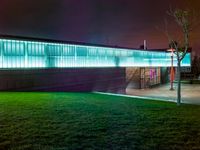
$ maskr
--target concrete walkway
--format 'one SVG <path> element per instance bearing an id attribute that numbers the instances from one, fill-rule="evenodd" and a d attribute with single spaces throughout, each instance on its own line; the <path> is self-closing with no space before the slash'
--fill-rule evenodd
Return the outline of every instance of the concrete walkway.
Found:
<path id="1" fill-rule="evenodd" d="M 175 89 L 174 91 L 170 91 L 169 88 L 170 88 L 170 84 L 165 84 L 167 85 L 162 85 L 154 88 L 144 89 L 127 89 L 126 92 L 128 95 L 132 95 L 146 97 L 154 98 L 168 101 L 172 101 L 176 102 L 176 97 L 177 91 L 176 93 L 177 86 L 178 85 L 174 84 Z M 182 102 L 185 103 L 196 104 L 200 105 L 200 85 L 198 84 L 183 84 L 181 85 L 182 91 Z"/>

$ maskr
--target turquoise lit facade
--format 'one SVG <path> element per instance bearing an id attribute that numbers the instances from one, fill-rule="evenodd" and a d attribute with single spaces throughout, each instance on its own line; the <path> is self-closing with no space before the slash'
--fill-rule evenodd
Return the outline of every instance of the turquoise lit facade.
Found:
<path id="1" fill-rule="evenodd" d="M 142 50 L 119 48 L 99 46 L 95 46 L 76 44 L 71 44 L 63 43 L 34 41 L 28 40 L 6 39 L 0 38 L 0 69 L 19 68 L 55 68 L 85 68 L 92 67 L 96 68 L 101 67 L 107 68 L 105 67 L 167 67 L 171 66 L 171 54 L 168 52 Z M 182 62 L 182 66 L 191 66 L 191 57 L 189 52 L 185 57 Z M 176 59 L 174 59 L 174 67 L 177 64 Z"/>

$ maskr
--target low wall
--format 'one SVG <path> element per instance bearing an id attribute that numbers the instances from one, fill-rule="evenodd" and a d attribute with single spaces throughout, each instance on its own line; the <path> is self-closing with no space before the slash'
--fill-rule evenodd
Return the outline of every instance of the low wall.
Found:
<path id="1" fill-rule="evenodd" d="M 81 92 L 100 91 L 105 92 L 124 93 L 126 86 L 125 72 L 125 68 L 75 68 L 71 69 L 37 69 L 15 70 L 0 70 L 0 90 L 3 91 L 76 91 Z"/>

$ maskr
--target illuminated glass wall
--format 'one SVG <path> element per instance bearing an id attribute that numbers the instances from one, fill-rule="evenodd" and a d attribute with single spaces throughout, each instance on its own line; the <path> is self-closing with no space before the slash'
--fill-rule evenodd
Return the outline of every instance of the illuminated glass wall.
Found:
<path id="1" fill-rule="evenodd" d="M 170 53 L 162 52 L 158 52 L 137 50 L 103 47 L 79 45 L 67 44 L 54 43 L 42 42 L 37 42 L 21 40 L 16 40 L 0 39 L 0 68 L 65 68 L 88 67 L 166 67 L 171 65 L 171 60 Z M 182 62 L 182 66 L 190 66 L 190 53 L 188 53 L 185 58 Z M 177 65 L 176 59 L 174 59 L 174 65 Z"/>

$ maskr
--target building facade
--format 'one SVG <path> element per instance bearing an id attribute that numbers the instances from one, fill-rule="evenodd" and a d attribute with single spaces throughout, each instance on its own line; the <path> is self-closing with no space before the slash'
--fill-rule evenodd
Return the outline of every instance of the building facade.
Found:
<path id="1" fill-rule="evenodd" d="M 133 88 L 146 88 L 147 85 L 160 84 L 164 78 L 166 78 L 167 67 L 171 66 L 171 55 L 169 52 L 165 51 L 142 50 L 119 47 L 115 47 L 74 42 L 70 42 L 50 40 L 40 39 L 9 36 L 0 36 L 0 90 L 39 91 L 95 91 L 118 92 L 123 93 L 127 85 L 132 82 Z M 182 62 L 182 66 L 190 66 L 191 61 L 190 57 L 191 53 L 188 53 Z M 176 66 L 176 59 L 174 59 L 174 63 Z"/>

